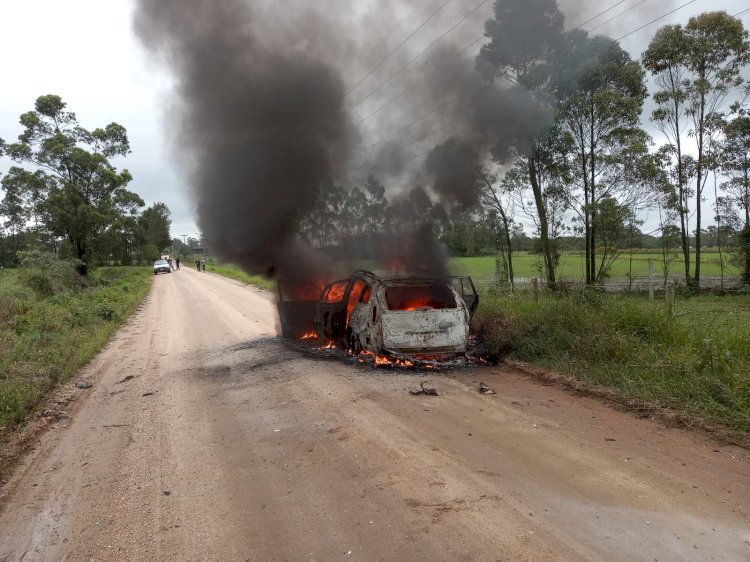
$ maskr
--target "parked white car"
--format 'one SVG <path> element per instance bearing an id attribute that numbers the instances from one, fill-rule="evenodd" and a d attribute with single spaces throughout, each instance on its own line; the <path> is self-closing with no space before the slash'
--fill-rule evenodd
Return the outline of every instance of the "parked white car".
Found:
<path id="1" fill-rule="evenodd" d="M 169 264 L 166 260 L 155 260 L 153 267 L 155 275 L 159 273 L 171 273 L 171 268 Z"/>

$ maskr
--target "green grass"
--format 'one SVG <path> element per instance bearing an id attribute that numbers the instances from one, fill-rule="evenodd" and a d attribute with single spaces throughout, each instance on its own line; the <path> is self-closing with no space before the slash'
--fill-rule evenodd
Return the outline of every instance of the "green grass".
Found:
<path id="1" fill-rule="evenodd" d="M 750 296 L 710 296 L 678 297 L 673 318 L 668 318 L 662 301 L 651 301 L 644 296 L 582 292 L 573 295 L 544 296 L 536 303 L 526 294 L 484 296 L 472 326 L 489 352 L 495 352 L 574 376 L 594 386 L 613 390 L 623 396 L 674 409 L 690 417 L 725 426 L 746 437 L 750 427 Z"/>
<path id="2" fill-rule="evenodd" d="M 0 277 L 0 429 L 12 428 L 22 423 L 49 390 L 59 383 L 67 380 L 102 348 L 112 334 L 135 309 L 142 300 L 150 285 L 152 274 L 150 267 L 114 267 L 97 269 L 92 275 L 88 288 L 72 288 L 47 298 L 38 297 L 23 281 L 22 272 L 15 270 L 5 271 Z"/>
<path id="3" fill-rule="evenodd" d="M 493 278 L 495 270 L 495 256 L 483 256 L 481 257 L 457 257 L 449 259 L 449 266 L 453 274 L 470 275 L 479 278 Z M 564 254 L 560 259 L 558 275 L 561 280 L 584 280 L 584 256 L 573 254 Z M 514 274 L 516 278 L 539 276 L 542 263 L 540 255 L 521 253 L 513 255 Z M 663 259 L 661 253 L 634 253 L 632 257 L 632 274 L 635 278 L 648 276 L 649 258 L 654 258 L 654 275 L 658 278 L 662 273 Z M 704 252 L 701 259 L 701 275 L 706 276 L 721 276 L 721 269 L 718 252 Z M 609 274 L 611 279 L 626 279 L 630 270 L 630 254 L 624 253 L 616 260 Z M 684 276 L 684 267 L 679 255 L 675 255 L 670 267 L 670 276 Z M 728 256 L 724 254 L 725 276 L 739 276 L 739 269 L 728 264 Z M 691 262 L 691 273 L 694 267 L 694 255 Z"/>
<path id="4" fill-rule="evenodd" d="M 223 264 L 219 265 L 213 264 L 207 264 L 207 270 L 232 279 L 245 283 L 251 284 L 270 291 L 276 290 L 276 285 L 274 281 L 261 276 L 249 275 L 237 266 L 230 264 Z"/>

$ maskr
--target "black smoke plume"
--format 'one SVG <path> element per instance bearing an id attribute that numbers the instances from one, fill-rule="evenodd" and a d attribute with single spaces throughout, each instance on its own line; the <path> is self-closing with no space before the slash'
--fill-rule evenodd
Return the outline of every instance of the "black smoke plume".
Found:
<path id="1" fill-rule="evenodd" d="M 372 236 L 378 251 L 369 251 L 387 261 L 390 250 L 406 248 L 440 262 L 425 269 L 444 272 L 444 254 L 435 240 L 433 225 L 447 214 L 434 210 L 419 218 L 408 212 L 417 186 L 421 197 L 440 203 L 448 211 L 471 208 L 479 199 L 478 174 L 493 156 L 500 161 L 513 150 L 521 151 L 552 118 L 551 109 L 530 96 L 526 89 L 499 79 L 490 80 L 476 69 L 474 58 L 484 23 L 498 5 L 511 2 L 516 6 L 519 28 L 538 17 L 539 6 L 551 4 L 548 0 L 499 0 L 485 5 L 457 28 L 454 24 L 473 7 L 452 1 L 399 51 L 392 48 L 438 7 L 434 0 L 391 0 L 345 3 L 335 0 L 136 0 L 134 27 L 143 44 L 167 63 L 175 78 L 175 92 L 164 119 L 182 160 L 197 212 L 198 224 L 215 252 L 252 273 L 324 277 L 334 275 L 324 258 L 298 239 L 297 226 L 320 204 L 321 184 L 329 178 L 349 186 L 362 185 L 371 173 L 384 182 L 392 207 L 405 203 L 392 236 Z M 595 0 L 566 0 L 564 6 L 579 22 L 602 8 Z M 544 30 L 528 30 L 523 37 L 545 36 Z M 530 41 L 528 49 L 538 48 L 538 41 Z M 523 41 L 514 41 L 513 48 L 523 48 Z"/>
<path id="2" fill-rule="evenodd" d="M 137 32 L 146 44 L 164 55 L 175 71 L 177 95 L 168 119 L 179 146 L 186 151 L 192 190 L 200 228 L 218 253 L 253 273 L 270 273 L 292 266 L 296 269 L 316 266 L 317 259 L 295 241 L 295 225 L 315 203 L 322 180 L 335 173 L 336 162 L 345 162 L 353 131 L 344 106 L 344 85 L 335 67 L 308 56 L 302 51 L 286 52 L 263 45 L 256 34 L 252 4 L 238 0 L 139 0 L 135 24 Z"/>

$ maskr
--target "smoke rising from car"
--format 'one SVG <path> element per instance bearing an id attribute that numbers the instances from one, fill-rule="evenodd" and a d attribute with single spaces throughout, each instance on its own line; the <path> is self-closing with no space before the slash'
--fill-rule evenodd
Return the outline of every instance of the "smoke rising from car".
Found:
<path id="1" fill-rule="evenodd" d="M 401 49 L 392 48 L 441 4 L 431 0 L 343 3 L 330 0 L 276 2 L 272 0 L 136 0 L 134 27 L 143 44 L 172 69 L 176 94 L 168 105 L 165 120 L 184 167 L 201 229 L 213 252 L 253 273 L 331 276 L 331 266 L 324 256 L 299 239 L 297 225 L 317 207 L 323 181 L 329 178 L 348 186 L 361 185 L 370 174 L 384 182 L 392 207 L 410 199 L 417 187 L 445 210 L 417 217 L 397 213 L 394 234 L 403 242 L 394 244 L 390 236 L 374 236 L 371 244 L 386 244 L 373 253 L 387 262 L 389 250 L 421 247 L 423 256 L 444 260 L 431 226 L 454 209 L 468 209 L 477 203 L 480 167 L 512 145 L 523 147 L 551 118 L 551 112 L 514 84 L 487 80 L 476 69 L 474 58 L 486 19 L 492 15 L 493 3 L 486 3 L 458 27 L 454 24 L 474 7 L 451 1 Z M 598 11 L 598 2 L 569 0 L 565 7 L 578 17 Z M 538 2 L 519 3 L 531 15 Z M 444 262 L 427 268 L 444 272 Z"/>

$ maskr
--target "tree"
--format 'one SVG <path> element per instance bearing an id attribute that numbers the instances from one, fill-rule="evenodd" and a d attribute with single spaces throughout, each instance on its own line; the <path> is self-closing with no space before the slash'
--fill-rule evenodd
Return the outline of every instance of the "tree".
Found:
<path id="1" fill-rule="evenodd" d="M 163 203 L 157 202 L 150 207 L 143 211 L 138 220 L 139 235 L 138 239 L 139 245 L 143 248 L 150 248 L 149 252 L 144 252 L 144 259 L 155 259 L 165 249 L 171 245 L 170 227 L 171 223 L 170 212 L 167 206 Z M 156 256 L 153 255 L 153 248 L 156 248 Z"/>
<path id="2" fill-rule="evenodd" d="M 724 139 L 721 145 L 721 163 L 724 173 L 728 176 L 728 180 L 722 184 L 722 188 L 727 195 L 726 200 L 741 210 L 742 221 L 740 239 L 745 241 L 750 235 L 750 118 L 743 112 L 724 127 Z M 744 284 L 750 284 L 750 244 L 746 244 L 740 249 L 743 256 L 743 280 Z M 719 203 L 717 199 L 717 222 L 720 218 Z"/>
<path id="3" fill-rule="evenodd" d="M 652 117 L 660 126 L 675 149 L 675 156 L 677 164 L 683 252 L 686 280 L 690 285 L 700 286 L 702 201 L 704 188 L 708 174 L 715 165 L 717 138 L 722 132 L 723 106 L 730 94 L 742 84 L 741 69 L 750 59 L 750 43 L 741 21 L 721 11 L 703 13 L 690 19 L 685 27 L 678 25 L 660 28 L 643 57 L 644 64 L 657 78 L 657 83 L 662 89 L 653 96 L 658 106 Z M 696 249 L 694 276 L 690 279 L 690 259 L 687 221 L 689 206 L 682 203 L 686 198 L 687 181 L 682 169 L 684 158 L 681 138 L 686 132 L 696 143 L 694 180 Z"/>
<path id="4" fill-rule="evenodd" d="M 514 200 L 512 196 L 513 192 L 513 184 L 507 180 L 498 184 L 496 176 L 484 169 L 482 176 L 483 188 L 481 192 L 481 199 L 484 206 L 491 214 L 491 219 L 498 218 L 489 222 L 498 224 L 498 250 L 505 266 L 508 281 L 512 292 L 514 287 L 513 256 L 513 250 L 511 242 L 511 235 L 513 223 Z"/>
<path id="5" fill-rule="evenodd" d="M 596 203 L 596 214 L 598 218 L 598 225 L 601 254 L 601 258 L 595 276 L 596 280 L 602 280 L 607 277 L 610 270 L 614 263 L 628 245 L 634 228 L 638 223 L 633 212 L 629 206 L 620 204 L 615 198 L 605 197 Z"/>
<path id="6" fill-rule="evenodd" d="M 590 38 L 579 37 L 575 44 L 580 59 L 577 79 L 564 89 L 560 113 L 565 132 L 572 141 L 574 162 L 571 168 L 582 196 L 573 196 L 582 222 L 585 239 L 585 277 L 587 284 L 599 283 L 608 269 L 608 255 L 597 262 L 598 214 L 600 208 L 611 210 L 614 203 L 609 202 L 603 207 L 599 204 L 616 196 L 631 198 L 635 194 L 634 187 L 639 182 L 637 161 L 647 155 L 649 138 L 639 125 L 641 109 L 647 93 L 644 81 L 644 73 L 637 61 L 633 61 L 617 42 L 602 36 Z"/>
<path id="7" fill-rule="evenodd" d="M 36 167 L 34 172 L 19 167 L 12 170 L 18 195 L 34 200 L 34 208 L 47 228 L 53 235 L 67 237 L 79 262 L 78 273 L 85 276 L 92 256 L 94 242 L 118 216 L 140 202 L 140 197 L 124 189 L 132 178 L 127 170 L 118 172 L 109 159 L 127 155 L 130 150 L 125 128 L 115 123 L 89 131 L 80 126 L 74 113 L 65 110 L 66 105 L 58 95 L 45 95 L 36 99 L 35 110 L 21 115 L 20 121 L 25 130 L 18 138 L 19 142 L 8 145 L 7 153 L 15 162 Z"/>
<path id="8" fill-rule="evenodd" d="M 536 209 L 536 221 L 540 235 L 548 288 L 556 287 L 556 262 L 550 238 L 550 229 L 543 178 L 552 170 L 549 149 L 549 132 L 553 119 L 548 116 L 556 104 L 554 97 L 554 78 L 559 69 L 555 66 L 566 44 L 563 15 L 555 0 L 497 0 L 494 5 L 494 18 L 485 22 L 485 34 L 491 41 L 483 46 L 477 58 L 477 67 L 489 84 L 497 89 L 503 88 L 502 83 L 509 83 L 513 86 L 507 96 L 490 95 L 503 103 L 516 98 L 530 99 L 537 109 L 525 112 L 529 122 L 513 131 L 503 130 L 492 149 L 493 159 L 501 165 L 513 159 L 525 168 L 524 177 L 528 180 Z"/>
<path id="9" fill-rule="evenodd" d="M 660 151 L 665 165 L 671 168 L 672 183 L 677 195 L 668 203 L 675 206 L 680 222 L 680 236 L 686 282 L 690 283 L 690 250 L 688 233 L 689 195 L 689 174 L 686 169 L 686 158 L 683 152 L 683 136 L 688 127 L 686 110 L 688 99 L 688 70 L 685 64 L 686 41 L 680 25 L 670 25 L 659 28 L 642 57 L 644 67 L 651 72 L 659 89 L 652 95 L 657 107 L 652 113 L 651 119 L 667 139 L 667 143 Z"/>
<path id="10" fill-rule="evenodd" d="M 686 47 L 686 65 L 693 75 L 693 79 L 688 90 L 689 96 L 688 112 L 693 125 L 692 134 L 697 144 L 696 175 L 696 255 L 694 281 L 696 287 L 700 286 L 701 246 L 701 205 L 703 189 L 709 171 L 713 163 L 709 161 L 713 155 L 711 150 L 721 129 L 722 116 L 721 109 L 728 95 L 743 82 L 740 72 L 741 68 L 750 61 L 750 45 L 747 32 L 739 19 L 733 17 L 722 11 L 704 13 L 691 18 L 685 27 Z"/>

